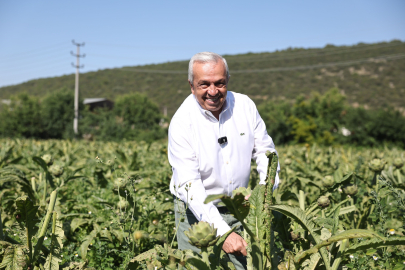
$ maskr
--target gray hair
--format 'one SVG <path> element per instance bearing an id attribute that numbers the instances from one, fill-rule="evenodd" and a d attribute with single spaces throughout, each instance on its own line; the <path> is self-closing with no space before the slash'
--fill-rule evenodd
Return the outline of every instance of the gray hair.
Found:
<path id="1" fill-rule="evenodd" d="M 220 60 L 222 60 L 225 66 L 227 79 L 230 77 L 229 70 L 226 60 L 221 56 L 218 54 L 211 52 L 201 52 L 196 54 L 190 59 L 188 71 L 188 79 L 192 85 L 193 83 L 194 77 L 193 70 L 193 66 L 195 62 L 207 63 L 210 62 L 216 62 L 216 63 Z"/>

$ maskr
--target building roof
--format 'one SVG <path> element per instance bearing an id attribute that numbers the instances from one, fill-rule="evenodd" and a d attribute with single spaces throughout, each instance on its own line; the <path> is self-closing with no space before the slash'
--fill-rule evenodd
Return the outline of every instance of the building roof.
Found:
<path id="1" fill-rule="evenodd" d="M 107 100 L 106 98 L 86 98 L 85 100 L 84 98 L 83 104 L 88 104 L 100 102 L 104 101 L 108 101 Z"/>

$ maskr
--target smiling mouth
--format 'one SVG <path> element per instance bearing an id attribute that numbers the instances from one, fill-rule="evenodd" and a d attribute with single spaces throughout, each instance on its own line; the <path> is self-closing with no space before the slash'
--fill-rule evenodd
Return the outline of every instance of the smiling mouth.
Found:
<path id="1" fill-rule="evenodd" d="M 217 98 L 206 98 L 206 102 L 207 101 L 210 103 L 216 103 L 219 99 L 219 97 L 215 97 Z"/>

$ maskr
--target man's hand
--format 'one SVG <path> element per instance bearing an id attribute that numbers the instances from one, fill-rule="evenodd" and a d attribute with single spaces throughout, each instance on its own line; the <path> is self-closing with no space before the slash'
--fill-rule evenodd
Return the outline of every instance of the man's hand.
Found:
<path id="1" fill-rule="evenodd" d="M 237 255 L 242 255 L 247 256 L 246 245 L 247 247 L 247 242 L 240 236 L 234 232 L 232 232 L 226 239 L 223 245 L 222 249 L 227 253 L 231 253 Z"/>

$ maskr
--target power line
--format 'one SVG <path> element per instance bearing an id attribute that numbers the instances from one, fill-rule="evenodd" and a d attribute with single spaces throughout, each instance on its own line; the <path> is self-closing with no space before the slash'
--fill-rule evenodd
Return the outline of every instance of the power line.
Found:
<path id="1" fill-rule="evenodd" d="M 13 58 L 17 56 L 22 56 L 27 54 L 38 53 L 38 51 L 49 50 L 49 48 L 59 48 L 63 47 L 61 45 L 65 46 L 66 48 L 66 42 L 62 42 L 64 43 L 59 43 L 52 45 L 35 49 L 29 51 L 23 52 L 21 52 L 17 54 L 8 55 L 4 58 L 1 59 Z"/>
<path id="2" fill-rule="evenodd" d="M 56 51 L 51 51 L 25 56 L 16 57 L 11 59 L 7 59 L 3 58 L 0 57 L 0 61 L 4 61 L 4 62 L 8 61 L 9 62 L 13 62 L 23 60 L 39 58 L 43 58 L 44 56 L 51 57 L 54 55 L 60 55 L 65 53 L 68 47 L 63 47 L 65 48 L 54 50 Z M 36 59 L 35 61 L 37 61 Z"/>
<path id="3" fill-rule="evenodd" d="M 66 62 L 68 56 L 59 56 L 59 57 L 55 59 L 56 58 L 38 60 L 38 62 L 30 62 L 22 64 L 18 64 L 18 66 L 10 66 L 8 65 L 5 67 L 0 68 L 0 71 L 4 72 L 11 71 L 16 69 L 20 70 L 19 69 L 35 68 L 38 67 L 38 64 L 43 64 L 47 65 L 48 63 L 52 64 L 53 63 L 59 63 Z"/>

